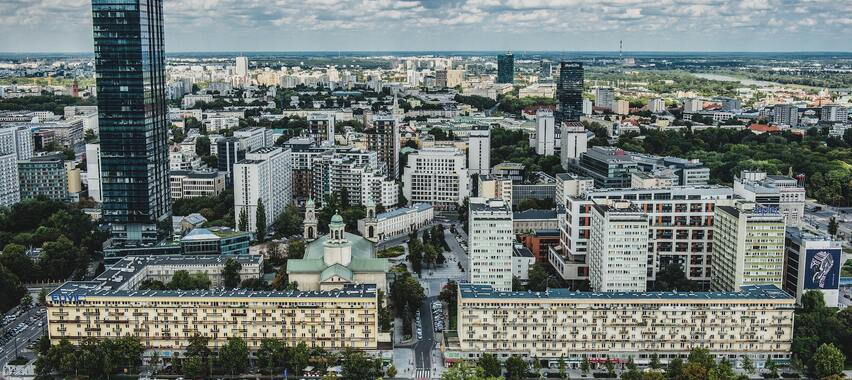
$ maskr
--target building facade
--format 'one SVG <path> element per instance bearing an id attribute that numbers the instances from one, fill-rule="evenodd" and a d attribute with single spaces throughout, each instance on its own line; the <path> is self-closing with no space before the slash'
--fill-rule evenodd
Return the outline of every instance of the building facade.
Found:
<path id="1" fill-rule="evenodd" d="M 589 277 L 592 290 L 603 292 L 644 292 L 647 286 L 648 216 L 636 206 L 627 201 L 618 201 L 608 205 L 596 205 L 592 207 L 591 220 L 591 235 L 589 243 Z"/>
<path id="2" fill-rule="evenodd" d="M 234 165 L 234 195 L 236 224 L 239 229 L 241 216 L 244 212 L 248 221 L 247 231 L 256 232 L 258 206 L 262 202 L 266 216 L 266 226 L 271 226 L 276 217 L 282 213 L 287 205 L 292 201 L 290 151 L 277 147 L 259 149 L 246 155 L 246 159 Z"/>
<path id="3" fill-rule="evenodd" d="M 786 228 L 784 264 L 784 290 L 796 298 L 797 303 L 801 305 L 801 299 L 804 293 L 811 291 L 818 291 L 822 293 L 826 306 L 831 307 L 838 307 L 840 294 L 839 288 L 842 263 L 842 241 L 837 240 L 824 233 L 815 233 L 802 230 L 796 227 Z"/>
<path id="4" fill-rule="evenodd" d="M 101 178 L 103 186 L 103 220 L 111 225 L 113 240 L 133 242 L 152 242 L 159 238 L 157 223 L 171 215 L 171 202 L 169 189 L 167 104 L 165 94 L 165 59 L 162 0 L 92 0 L 99 120 L 99 131 L 101 154 Z M 116 7 L 120 7 L 122 12 L 115 12 Z"/>
<path id="5" fill-rule="evenodd" d="M 172 199 L 204 197 L 213 197 L 218 195 L 224 191 L 226 186 L 226 178 L 224 172 L 211 171 L 207 172 L 197 171 L 176 171 L 172 170 L 170 174 L 170 186 Z"/>
<path id="6" fill-rule="evenodd" d="M 388 114 L 381 114 L 379 115 L 373 115 L 371 122 L 365 128 L 364 132 L 367 137 L 367 149 L 378 153 L 380 161 L 384 163 L 389 177 L 395 179 L 399 178 L 400 166 L 399 168 L 400 135 L 398 121 L 394 115 Z"/>
<path id="7" fill-rule="evenodd" d="M 562 122 L 579 122 L 580 118 L 583 114 L 583 102 L 582 95 L 584 87 L 584 71 L 582 62 L 573 62 L 561 61 L 560 68 L 559 80 L 557 84 L 557 101 L 558 111 L 556 121 L 560 126 Z"/>
<path id="8" fill-rule="evenodd" d="M 477 174 L 482 175 L 488 174 L 491 168 L 490 161 L 490 126 L 475 126 L 470 131 L 468 138 L 468 174 L 472 176 Z"/>
<path id="9" fill-rule="evenodd" d="M 495 289 L 508 291 L 512 290 L 512 263 L 514 239 L 512 216 L 512 212 L 509 204 L 501 200 L 489 200 L 478 198 L 470 199 L 468 230 L 470 279 L 472 283 L 493 285 Z"/>
<path id="10" fill-rule="evenodd" d="M 27 160 L 18 161 L 18 169 L 21 200 L 34 199 L 40 197 L 45 197 L 54 200 L 65 202 L 69 201 L 68 173 L 65 167 L 64 160 L 60 154 L 47 154 L 49 155 L 35 156 Z"/>
<path id="11" fill-rule="evenodd" d="M 470 178 L 467 171 L 465 154 L 455 148 L 428 148 L 409 154 L 407 163 L 402 180 L 404 197 L 411 203 L 428 203 L 437 209 L 454 209 L 462 204 L 464 199 L 470 195 L 469 184 Z"/>
<path id="12" fill-rule="evenodd" d="M 431 224 L 434 216 L 433 207 L 425 203 L 417 203 L 409 207 L 405 207 L 382 213 L 377 214 L 375 218 L 375 235 L 379 242 L 410 234 L 412 232 L 417 231 Z M 361 219 L 358 223 L 358 230 L 362 236 L 369 236 L 366 226 L 367 219 Z"/>
<path id="13" fill-rule="evenodd" d="M 751 202 L 739 201 L 731 205 L 716 206 L 713 230 L 713 253 L 711 284 L 712 289 L 718 291 L 737 291 L 744 286 L 768 284 L 783 288 L 785 229 L 784 216 L 777 209 L 761 206 Z"/>
<path id="14" fill-rule="evenodd" d="M 693 348 L 707 348 L 716 359 L 725 358 L 736 364 L 747 356 L 760 368 L 769 359 L 777 362 L 789 360 L 793 334 L 794 298 L 779 289 L 769 286 L 745 287 L 742 292 L 719 293 L 651 292 L 576 292 L 565 289 L 550 289 L 545 292 L 504 292 L 487 285 L 460 284 L 458 295 L 458 347 L 447 347 L 458 358 L 474 360 L 486 351 L 504 359 L 512 355 L 551 361 L 554 365 L 561 357 L 571 369 L 578 369 L 585 358 L 597 363 L 609 362 L 624 363 L 631 357 L 637 364 L 647 365 L 655 353 L 664 364 L 676 358 L 685 359 Z"/>
<path id="15" fill-rule="evenodd" d="M 501 84 L 512 84 L 514 80 L 514 58 L 512 52 L 507 52 L 506 54 L 498 55 L 497 58 L 497 74 L 496 83 Z"/>

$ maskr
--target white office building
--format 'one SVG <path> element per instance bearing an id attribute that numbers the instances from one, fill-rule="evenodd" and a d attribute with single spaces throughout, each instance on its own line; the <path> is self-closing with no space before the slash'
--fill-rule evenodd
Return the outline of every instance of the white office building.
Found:
<path id="1" fill-rule="evenodd" d="M 86 179 L 89 197 L 91 197 L 95 202 L 100 203 L 102 202 L 102 189 L 100 163 L 100 145 L 96 143 L 92 144 L 86 144 L 86 160 L 87 166 L 86 175 Z"/>
<path id="2" fill-rule="evenodd" d="M 642 292 L 646 290 L 647 282 L 648 230 L 649 224 L 647 214 L 627 201 L 615 201 L 609 205 L 601 204 L 592 206 L 591 231 L 589 250 L 590 285 L 593 291 L 614 292 Z"/>
<path id="3" fill-rule="evenodd" d="M 271 225 L 276 218 L 292 200 L 292 189 L 290 151 L 277 147 L 268 147 L 259 149 L 247 154 L 245 159 L 234 165 L 234 195 L 236 224 L 239 229 L 240 214 L 245 213 L 248 218 L 248 231 L 256 233 L 256 215 L 259 202 L 263 203 L 265 209 L 267 226 Z"/>
<path id="4" fill-rule="evenodd" d="M 561 127 L 562 129 L 560 141 L 560 161 L 564 169 L 567 168 L 571 162 L 578 161 L 583 153 L 588 150 L 588 134 L 582 124 L 574 122 L 564 122 Z"/>
<path id="5" fill-rule="evenodd" d="M 558 136 L 561 131 L 557 131 L 557 128 L 554 115 L 552 111 L 541 109 L 536 114 L 536 121 L 537 125 L 536 132 L 536 143 L 535 147 L 537 155 L 543 155 L 547 156 L 554 155 L 558 142 Z"/>
<path id="6" fill-rule="evenodd" d="M 735 178 L 734 185 L 734 193 L 743 199 L 754 202 L 766 207 L 775 208 L 785 217 L 786 225 L 790 227 L 799 227 L 803 220 L 806 192 L 804 187 L 794 178 L 778 175 L 768 175 L 764 172 L 756 171 L 742 171 L 739 177 Z"/>
<path id="7" fill-rule="evenodd" d="M 476 126 L 470 130 L 468 138 L 468 171 L 469 175 L 484 174 L 488 174 L 490 170 L 490 128 L 487 126 Z"/>
<path id="8" fill-rule="evenodd" d="M 492 285 L 496 289 L 506 291 L 512 290 L 512 268 L 513 248 L 515 240 L 513 229 L 513 217 L 510 205 L 501 200 L 490 200 L 482 198 L 471 198 L 469 205 L 469 241 L 470 279 L 471 283 Z"/>
<path id="9" fill-rule="evenodd" d="M 703 100 L 699 99 L 692 98 L 684 100 L 683 113 L 692 113 L 697 112 L 703 110 Z"/>
<path id="10" fill-rule="evenodd" d="M 259 127 L 248 127 L 233 132 L 233 137 L 240 139 L 240 148 L 245 150 L 247 153 L 264 147 L 269 147 L 273 145 L 274 141 L 272 141 L 272 130 L 267 128 Z"/>
<path id="11" fill-rule="evenodd" d="M 242 56 L 236 57 L 235 66 L 235 75 L 241 78 L 244 83 L 248 81 L 249 73 L 249 58 Z"/>
<path id="12" fill-rule="evenodd" d="M 470 195 L 469 183 L 470 179 L 466 165 L 466 156 L 456 148 L 427 148 L 413 153 L 409 154 L 402 180 L 403 186 L 403 194 L 408 201 L 414 203 L 428 203 L 437 209 L 454 209 L 462 204 L 465 198 Z"/>
<path id="13" fill-rule="evenodd" d="M 613 88 L 595 88 L 595 99 L 594 106 L 596 107 L 608 109 L 613 109 L 615 102 L 615 92 Z"/>
<path id="14" fill-rule="evenodd" d="M 10 207 L 20 201 L 20 181 L 17 162 L 20 160 L 27 160 L 33 157 L 33 143 L 32 132 L 30 128 L 24 125 L 13 125 L 0 128 L 0 207 Z"/>

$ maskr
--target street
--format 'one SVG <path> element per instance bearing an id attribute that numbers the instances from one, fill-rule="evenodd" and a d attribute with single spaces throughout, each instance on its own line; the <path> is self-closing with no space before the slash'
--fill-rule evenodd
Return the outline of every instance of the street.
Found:
<path id="1" fill-rule="evenodd" d="M 845 246 L 850 246 L 849 242 L 852 237 L 852 209 L 848 208 L 839 208 L 817 203 L 810 201 L 806 201 L 805 206 L 804 221 L 811 226 L 816 229 L 823 232 L 828 232 L 828 225 L 833 216 L 838 224 L 838 237 L 844 240 Z"/>
<path id="2" fill-rule="evenodd" d="M 43 314 L 39 314 L 38 310 L 44 310 L 44 307 L 34 307 L 23 313 L 13 321 L 5 325 L 0 331 L 0 336 L 5 335 L 7 331 L 13 331 L 18 324 L 25 323 L 27 327 L 10 338 L 0 346 L 0 367 L 4 366 L 21 354 L 28 344 L 37 340 L 46 330 L 46 319 Z M 39 326 L 40 321 L 43 325 Z"/>

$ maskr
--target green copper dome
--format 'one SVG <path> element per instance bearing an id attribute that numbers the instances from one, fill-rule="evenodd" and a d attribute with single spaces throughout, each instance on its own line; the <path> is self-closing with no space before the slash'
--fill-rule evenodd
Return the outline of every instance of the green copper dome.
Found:
<path id="1" fill-rule="evenodd" d="M 344 222 L 342 216 L 336 213 L 331 219 L 331 223 L 334 224 L 343 224 Z"/>

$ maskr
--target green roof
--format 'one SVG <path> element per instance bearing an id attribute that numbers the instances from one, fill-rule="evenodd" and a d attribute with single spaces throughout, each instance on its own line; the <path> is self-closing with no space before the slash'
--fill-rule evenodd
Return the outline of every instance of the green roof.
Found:
<path id="1" fill-rule="evenodd" d="M 290 273 L 316 272 L 320 272 L 324 270 L 326 266 L 322 259 L 317 260 L 301 259 L 297 259 L 293 260 L 288 260 L 287 265 L 287 272 Z"/>
<path id="2" fill-rule="evenodd" d="M 356 259 L 367 258 L 375 258 L 375 247 L 373 243 L 365 239 L 359 235 L 348 233 L 344 233 L 345 240 L 347 240 L 352 246 L 351 250 L 353 261 Z M 322 260 L 324 252 L 324 245 L 327 240 L 328 242 L 328 235 L 324 235 L 306 245 L 304 259 Z M 290 259 L 290 263 L 294 262 Z"/>
<path id="3" fill-rule="evenodd" d="M 351 282 L 353 279 L 353 273 L 351 270 L 340 264 L 335 264 L 330 266 L 321 272 L 320 281 L 325 281 L 334 276 L 337 276 Z"/>

